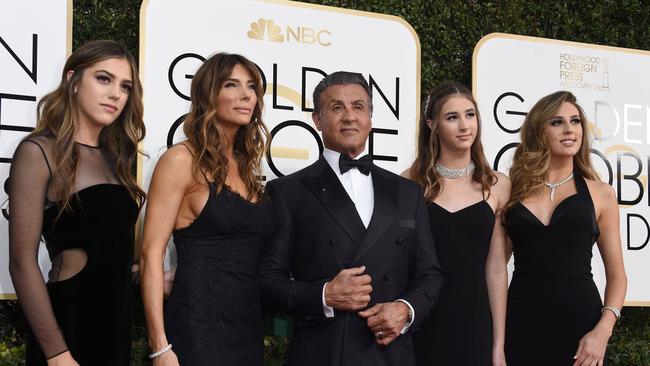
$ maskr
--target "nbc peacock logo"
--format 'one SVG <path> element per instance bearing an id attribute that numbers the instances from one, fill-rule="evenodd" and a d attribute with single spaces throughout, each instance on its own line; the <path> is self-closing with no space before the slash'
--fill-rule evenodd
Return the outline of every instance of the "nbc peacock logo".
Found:
<path id="1" fill-rule="evenodd" d="M 281 26 L 277 24 L 271 19 L 260 18 L 250 23 L 250 28 L 247 33 L 248 38 L 263 41 L 267 41 L 280 43 L 285 42 L 316 45 L 327 47 L 332 44 L 332 31 L 325 29 L 319 29 L 302 26 Z"/>
<path id="2" fill-rule="evenodd" d="M 266 39 L 266 40 L 274 42 L 284 42 L 285 38 L 282 34 L 282 30 L 280 26 L 275 24 L 273 20 L 269 19 L 260 18 L 257 22 L 252 22 L 250 25 L 250 29 L 247 34 L 249 38 L 253 39 L 262 40 Z"/>

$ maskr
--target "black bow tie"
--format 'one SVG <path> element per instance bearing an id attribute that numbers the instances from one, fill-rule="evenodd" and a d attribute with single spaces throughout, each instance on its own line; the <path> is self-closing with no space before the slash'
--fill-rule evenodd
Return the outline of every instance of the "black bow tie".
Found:
<path id="1" fill-rule="evenodd" d="M 365 175 L 369 175 L 373 164 L 372 161 L 372 157 L 370 154 L 366 155 L 359 159 L 355 160 L 344 154 L 341 154 L 339 160 L 339 167 L 342 175 L 348 171 L 353 168 L 357 168 L 361 173 Z"/>

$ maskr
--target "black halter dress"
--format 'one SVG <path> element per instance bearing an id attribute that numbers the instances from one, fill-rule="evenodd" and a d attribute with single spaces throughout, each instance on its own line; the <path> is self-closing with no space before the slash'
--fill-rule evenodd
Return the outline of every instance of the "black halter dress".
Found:
<path id="1" fill-rule="evenodd" d="M 519 202 L 506 213 L 507 231 L 513 243 L 515 264 L 515 269 L 508 293 L 506 332 L 506 355 L 509 366 L 526 366 L 545 365 L 561 366 L 573 364 L 579 340 L 596 325 L 600 318 L 602 303 L 591 273 L 592 248 L 599 234 L 593 203 L 585 180 L 576 173 L 574 177 L 577 193 L 568 197 L 557 206 L 548 225 L 544 225 L 537 217 Z"/>

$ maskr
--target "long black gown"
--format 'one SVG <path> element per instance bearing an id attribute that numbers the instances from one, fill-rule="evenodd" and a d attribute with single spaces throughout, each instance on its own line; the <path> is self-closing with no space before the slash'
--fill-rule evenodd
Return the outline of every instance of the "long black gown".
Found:
<path id="1" fill-rule="evenodd" d="M 176 247 L 178 264 L 172 289 L 165 310 L 165 327 L 168 339 L 183 366 L 263 365 L 263 320 L 258 285 L 259 260 L 262 246 L 272 229 L 272 220 L 267 202 L 251 203 L 226 187 L 217 193 L 214 185 L 210 185 L 209 198 L 200 214 L 190 226 L 173 232 Z"/>
<path id="2" fill-rule="evenodd" d="M 506 329 L 506 357 L 509 366 L 521 366 L 550 365 L 557 366 L 572 365 L 579 341 L 586 333 L 593 329 L 599 320 L 602 303 L 591 273 L 592 247 L 599 234 L 593 203 L 584 179 L 576 173 L 574 177 L 577 193 L 560 202 L 552 214 L 550 222 L 547 227 L 521 203 L 515 205 L 506 213 L 507 231 L 513 243 L 515 264 L 515 269 L 508 293 Z"/>
<path id="3" fill-rule="evenodd" d="M 445 281 L 438 300 L 430 316 L 414 334 L 416 362 L 417 366 L 491 366 L 492 332 L 492 321 L 486 284 L 485 267 L 496 216 L 487 201 L 483 200 L 453 213 L 432 202 L 428 207 L 432 231 L 440 263 L 443 269 Z"/>
<path id="4" fill-rule="evenodd" d="M 110 157 L 102 148 L 77 144 L 79 158 L 70 209 L 61 211 L 61 201 L 49 201 L 53 187 L 61 184 L 50 168 L 53 139 L 44 137 L 35 137 L 22 143 L 15 153 L 10 178 L 10 245 L 13 258 L 32 255 L 38 247 L 38 239 L 42 233 L 52 265 L 47 284 L 44 288 L 40 271 L 21 266 L 11 274 L 19 299 L 33 335 L 27 343 L 26 365 L 45 365 L 47 359 L 69 350 L 74 359 L 82 366 L 98 365 L 125 366 L 130 364 L 132 303 L 131 298 L 131 272 L 134 238 L 134 226 L 139 209 L 126 187 L 118 183 Z M 43 185 L 42 176 L 49 177 Z"/>

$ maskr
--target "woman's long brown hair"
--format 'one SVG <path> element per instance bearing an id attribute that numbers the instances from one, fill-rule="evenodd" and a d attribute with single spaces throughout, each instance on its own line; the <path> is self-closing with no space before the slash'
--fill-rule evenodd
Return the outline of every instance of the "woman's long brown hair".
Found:
<path id="1" fill-rule="evenodd" d="M 558 91 L 542 98 L 534 105 L 527 115 L 521 128 L 520 134 L 522 143 L 516 148 L 509 174 L 511 182 L 511 195 L 506 210 L 519 202 L 543 189 L 550 165 L 551 155 L 546 134 L 548 123 L 556 114 L 563 103 L 568 102 L 575 106 L 578 110 L 583 133 L 579 150 L 573 158 L 575 172 L 585 178 L 599 180 L 598 175 L 591 165 L 587 121 L 584 111 L 577 103 L 576 98 L 570 91 Z"/>
<path id="2" fill-rule="evenodd" d="M 472 102 L 475 108 L 478 126 L 475 139 L 470 148 L 470 156 L 476 167 L 472 175 L 472 180 L 481 184 L 483 192 L 490 194 L 490 187 L 496 183 L 497 178 L 485 158 L 481 140 L 481 122 L 478 108 L 471 92 L 463 84 L 449 81 L 436 86 L 428 95 L 419 122 L 418 145 L 416 158 L 409 170 L 409 176 L 423 187 L 426 200 L 431 203 L 440 193 L 441 188 L 440 177 L 436 170 L 435 165 L 440 153 L 440 142 L 437 129 L 442 108 L 451 97 L 461 96 Z M 431 120 L 431 126 L 426 122 Z"/>
<path id="3" fill-rule="evenodd" d="M 69 207 L 70 201 L 75 194 L 73 191 L 79 159 L 79 148 L 74 142 L 78 109 L 77 100 L 74 90 L 76 85 L 81 79 L 85 70 L 96 63 L 111 58 L 124 59 L 130 64 L 133 84 L 128 99 L 122 112 L 114 122 L 102 129 L 99 138 L 100 145 L 115 163 L 116 175 L 119 182 L 125 186 L 141 208 L 147 195 L 138 185 L 133 173 L 138 152 L 138 144 L 145 136 L 145 128 L 143 116 L 142 89 L 134 57 L 119 43 L 109 40 L 97 40 L 87 42 L 72 53 L 65 63 L 59 86 L 40 100 L 37 107 L 37 124 L 35 129 L 26 139 L 36 136 L 46 136 L 54 139 L 52 154 L 54 162 L 52 174 L 63 183 L 56 195 L 61 202 L 61 212 Z M 68 71 L 73 71 L 72 76 L 68 79 Z"/>
<path id="4" fill-rule="evenodd" d="M 183 131 L 193 152 L 193 173 L 196 180 L 200 182 L 204 177 L 214 184 L 219 192 L 224 186 L 228 171 L 228 160 L 225 149 L 232 144 L 233 150 L 242 179 L 248 192 L 246 199 L 251 200 L 261 197 L 264 188 L 259 178 L 262 174 L 261 169 L 261 162 L 269 135 L 267 129 L 262 120 L 263 100 L 264 92 L 260 73 L 254 63 L 239 54 L 218 53 L 207 59 L 194 75 L 191 86 L 191 108 L 184 123 Z M 217 98 L 225 81 L 230 77 L 235 65 L 241 65 L 248 71 L 255 81 L 254 87 L 257 100 L 250 123 L 239 128 L 232 142 L 226 141 L 226 136 L 221 132 L 217 118 Z"/>

